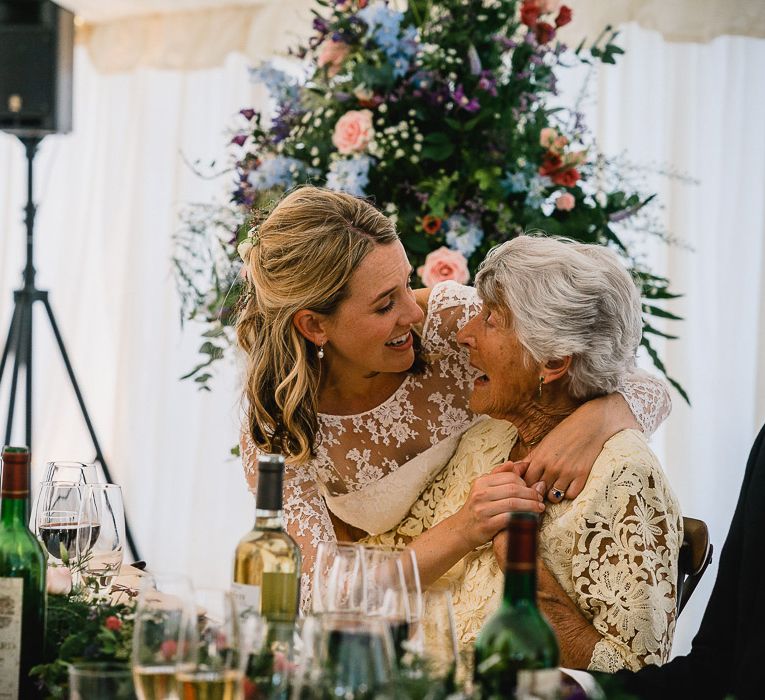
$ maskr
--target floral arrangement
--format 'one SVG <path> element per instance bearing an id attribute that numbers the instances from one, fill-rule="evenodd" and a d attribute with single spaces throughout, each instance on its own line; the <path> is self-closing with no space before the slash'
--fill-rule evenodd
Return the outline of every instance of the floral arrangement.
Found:
<path id="1" fill-rule="evenodd" d="M 46 636 L 43 663 L 32 668 L 31 673 L 37 680 L 41 696 L 47 698 L 68 698 L 68 665 L 80 662 L 104 662 L 129 663 L 132 644 L 133 618 L 135 605 L 130 595 L 119 596 L 119 603 L 114 599 L 96 600 L 83 588 L 72 585 L 72 575 L 68 567 L 49 567 L 47 579 L 48 597 Z"/>
<path id="2" fill-rule="evenodd" d="M 572 21 L 572 9 L 556 0 L 410 0 L 405 11 L 379 0 L 317 0 L 310 42 L 292 52 L 304 71 L 299 77 L 267 62 L 252 71 L 252 79 L 266 86 L 271 97 L 271 112 L 243 109 L 231 141 L 235 178 L 229 207 L 197 207 L 188 213 L 184 230 L 178 236 L 177 269 L 186 317 L 207 322 L 202 362 L 187 375 L 206 387 L 210 365 L 225 353 L 243 284 L 237 247 L 248 236 L 253 214 L 267 209 L 287 190 L 306 182 L 367 197 L 396 222 L 404 246 L 424 286 L 449 278 L 466 284 L 490 248 L 521 233 L 535 230 L 615 247 L 643 289 L 645 321 L 643 344 L 659 369 L 665 370 L 651 343 L 651 337 L 666 335 L 651 324 L 650 317 L 678 319 L 656 303 L 673 297 L 667 280 L 643 268 L 624 240 L 623 230 L 653 230 L 645 216 L 654 197 L 626 184 L 616 164 L 599 154 L 578 110 L 549 106 L 556 93 L 556 71 L 578 64 L 614 63 L 622 50 L 614 43 L 617 33 L 607 28 L 590 46 L 571 51 L 557 40 L 557 31 Z"/>

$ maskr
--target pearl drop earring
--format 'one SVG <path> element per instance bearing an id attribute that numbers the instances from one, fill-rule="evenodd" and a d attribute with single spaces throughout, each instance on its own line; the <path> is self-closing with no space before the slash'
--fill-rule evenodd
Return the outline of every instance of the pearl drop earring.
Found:
<path id="1" fill-rule="evenodd" d="M 319 346 L 318 353 L 318 357 L 320 360 L 324 358 L 324 346 L 323 344 Z"/>

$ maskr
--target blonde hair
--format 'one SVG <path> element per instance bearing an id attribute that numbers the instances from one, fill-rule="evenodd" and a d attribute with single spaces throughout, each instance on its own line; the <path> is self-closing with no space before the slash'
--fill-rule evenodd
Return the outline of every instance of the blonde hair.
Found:
<path id="1" fill-rule="evenodd" d="M 293 325 L 293 316 L 299 309 L 307 309 L 325 315 L 332 315 L 347 296 L 349 283 L 355 270 L 376 245 L 390 244 L 399 240 L 394 224 L 366 201 L 347 194 L 306 185 L 287 194 L 261 224 L 246 263 L 249 288 L 236 325 L 238 342 L 248 355 L 244 393 L 248 426 L 256 446 L 260 451 L 284 453 L 290 463 L 303 463 L 312 456 L 318 427 L 318 395 L 321 364 L 315 347 Z"/>

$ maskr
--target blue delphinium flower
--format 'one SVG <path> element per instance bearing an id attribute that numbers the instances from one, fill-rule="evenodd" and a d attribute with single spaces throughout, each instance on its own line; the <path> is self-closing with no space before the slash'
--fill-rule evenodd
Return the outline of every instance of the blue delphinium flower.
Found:
<path id="1" fill-rule="evenodd" d="M 484 237 L 484 233 L 480 226 L 463 215 L 456 214 L 449 217 L 445 222 L 446 234 L 446 243 L 452 249 L 462 253 L 467 259 L 471 256 L 481 243 Z"/>
<path id="2" fill-rule="evenodd" d="M 248 180 L 251 186 L 259 190 L 269 189 L 275 187 L 290 187 L 295 183 L 298 175 L 306 169 L 303 162 L 297 159 L 283 156 L 276 156 L 262 161 L 258 167 L 249 173 Z"/>
<path id="3" fill-rule="evenodd" d="M 393 68 L 393 72 L 396 77 L 401 77 L 408 71 L 412 61 L 417 52 L 418 41 L 417 30 L 412 26 L 407 27 L 401 33 L 401 24 L 404 14 L 393 9 L 382 2 L 378 1 L 369 4 L 358 12 L 357 16 L 367 25 L 366 37 L 373 40 L 385 53 Z"/>
<path id="4" fill-rule="evenodd" d="M 526 199 L 527 206 L 534 208 L 540 208 L 547 198 L 545 192 L 552 184 L 550 177 L 544 176 L 534 175 L 530 180 L 528 184 L 528 189 Z"/>
<path id="5" fill-rule="evenodd" d="M 272 61 L 265 61 L 255 68 L 250 69 L 250 77 L 253 82 L 263 84 L 267 89 L 271 97 L 279 103 L 294 103 L 298 101 L 298 82 L 296 78 L 276 67 Z"/>
<path id="6" fill-rule="evenodd" d="M 357 155 L 351 158 L 334 160 L 330 165 L 327 175 L 326 185 L 328 189 L 345 192 L 355 196 L 362 196 L 366 194 L 365 189 L 369 182 L 369 170 L 374 159 L 367 155 Z"/>

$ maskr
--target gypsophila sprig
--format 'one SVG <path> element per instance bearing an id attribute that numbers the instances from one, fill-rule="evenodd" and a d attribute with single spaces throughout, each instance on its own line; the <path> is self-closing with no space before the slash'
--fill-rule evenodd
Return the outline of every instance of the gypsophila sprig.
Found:
<path id="1" fill-rule="evenodd" d="M 267 87 L 272 100 L 268 115 L 252 109 L 242 110 L 231 144 L 236 176 L 231 197 L 236 224 L 224 232 L 213 226 L 205 232 L 208 248 L 221 249 L 230 263 L 230 273 L 213 264 L 212 284 L 200 285 L 186 262 L 180 265 L 182 293 L 193 302 L 185 315 L 207 319 L 217 340 L 233 320 L 229 310 L 243 287 L 234 282 L 241 265 L 236 249 L 246 235 L 248 211 L 269 206 L 284 192 L 306 182 L 371 198 L 382 211 L 392 213 L 410 260 L 427 285 L 430 254 L 447 249 L 466 258 L 464 267 L 472 274 L 491 247 L 526 231 L 535 230 L 615 247 L 643 286 L 646 316 L 673 317 L 656 303 L 672 298 L 666 279 L 640 268 L 621 234 L 654 198 L 612 178 L 605 187 L 601 158 L 579 112 L 548 107 L 557 93 L 556 74 L 570 66 L 596 62 L 613 63 L 622 50 L 615 43 L 617 33 L 608 28 L 591 44 L 570 52 L 558 41 L 557 31 L 572 20 L 572 9 L 556 0 L 411 0 L 405 12 L 380 0 L 319 0 L 315 6 L 312 39 L 290 53 L 303 62 L 289 75 L 270 62 L 253 70 L 252 77 Z M 205 387 L 209 366 L 222 344 L 208 340 L 203 351 L 208 358 L 190 373 Z M 643 342 L 660 369 L 664 369 L 649 340 L 659 332 L 647 321 Z"/>

